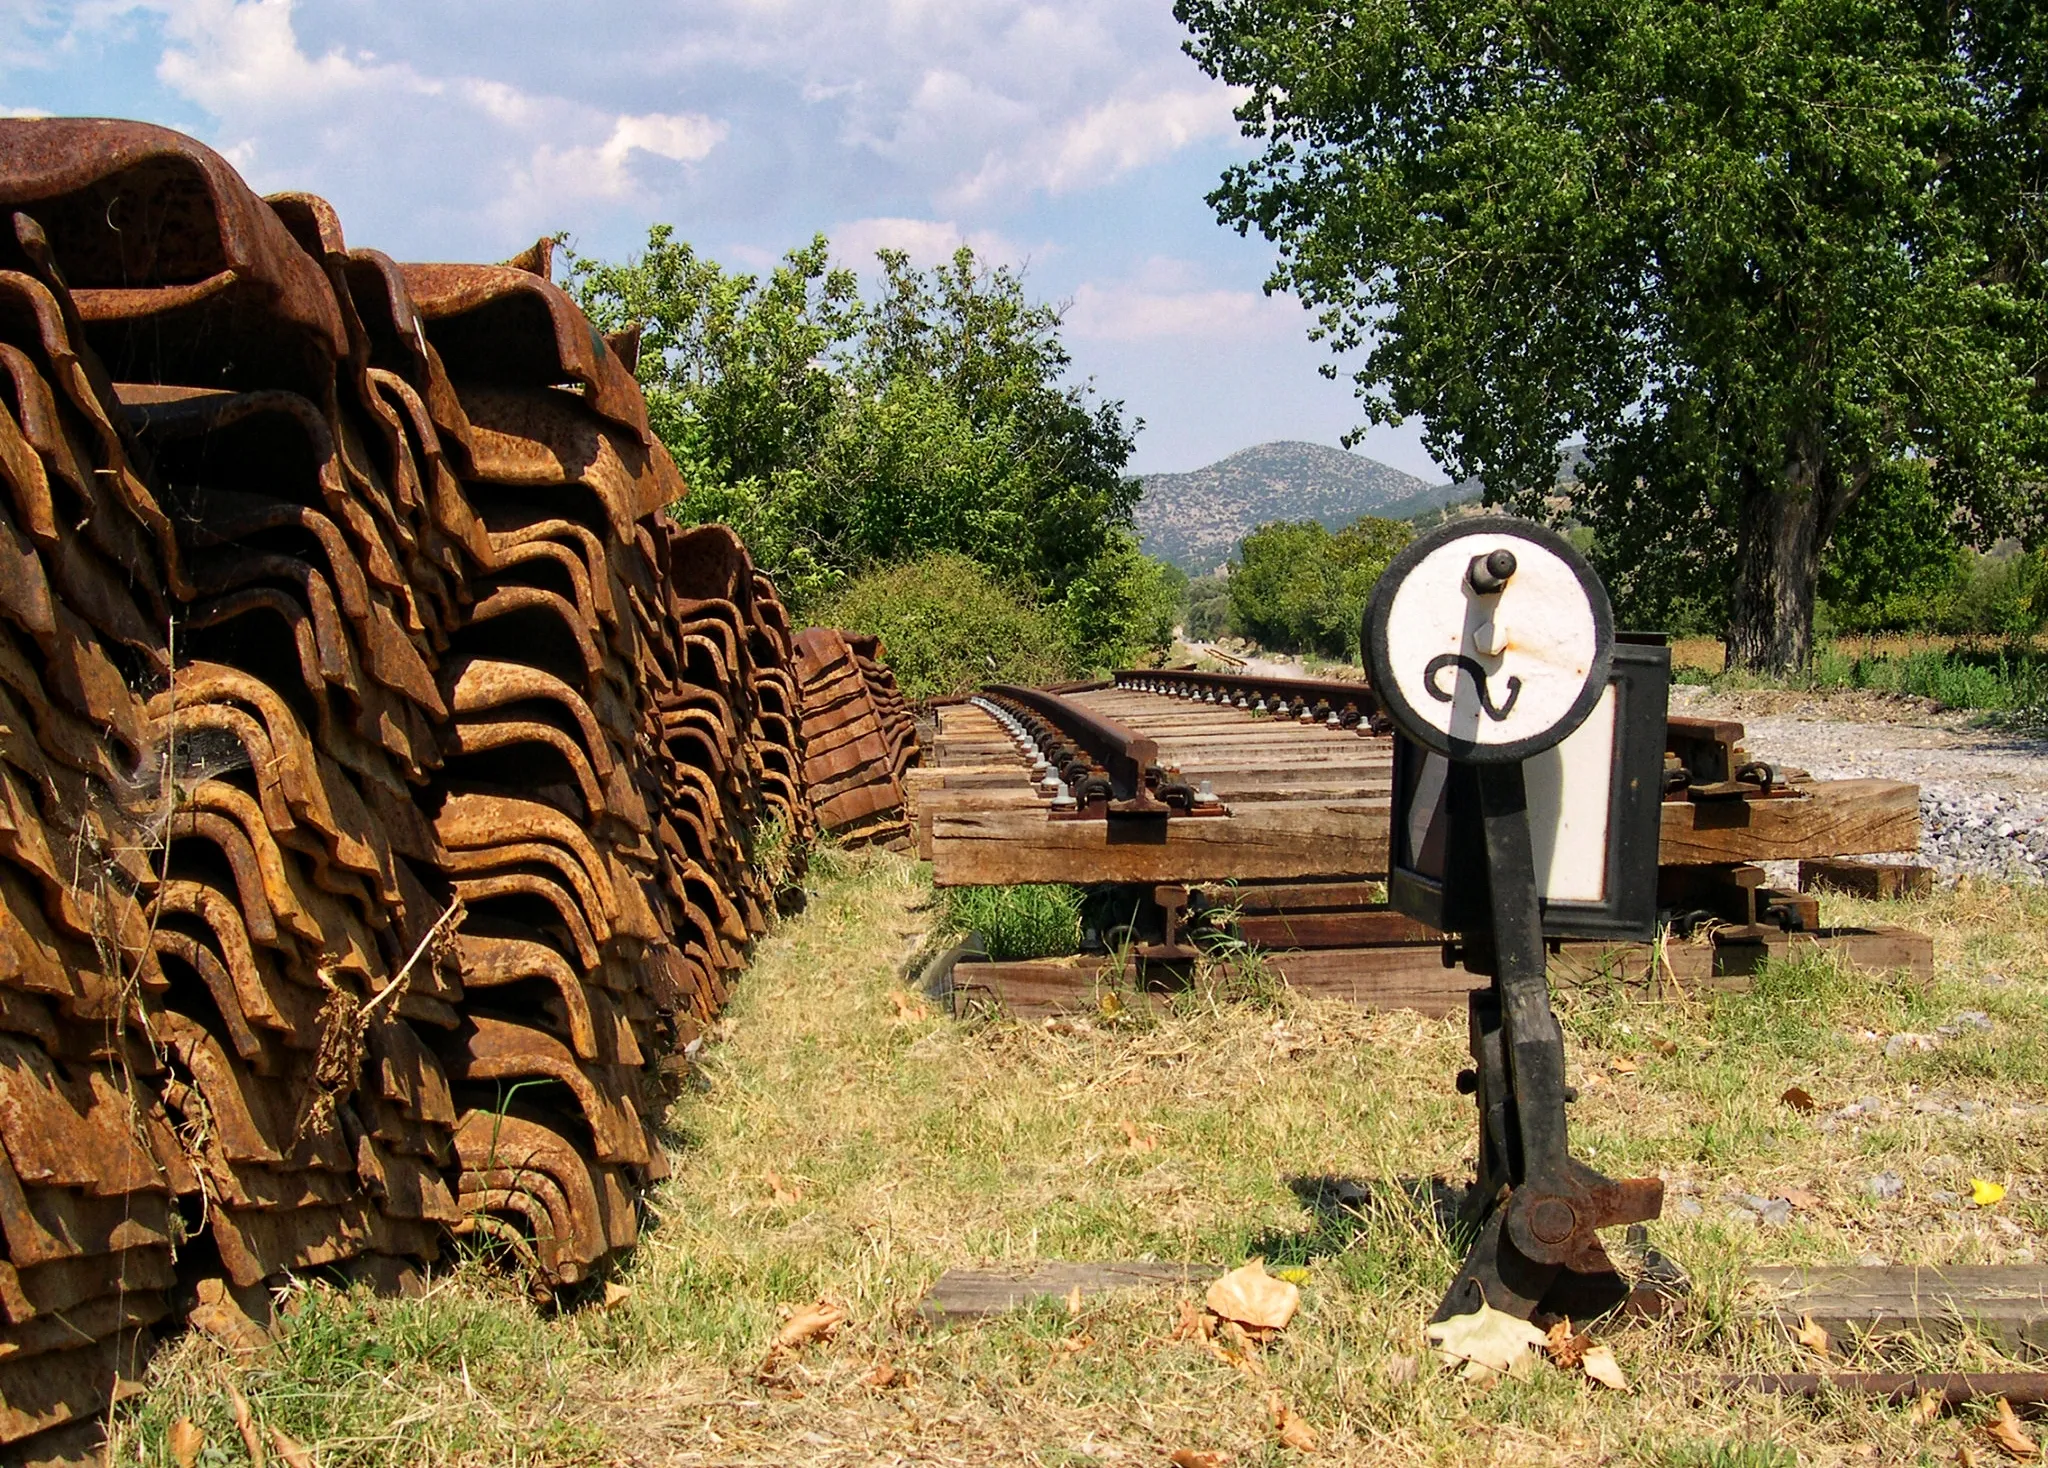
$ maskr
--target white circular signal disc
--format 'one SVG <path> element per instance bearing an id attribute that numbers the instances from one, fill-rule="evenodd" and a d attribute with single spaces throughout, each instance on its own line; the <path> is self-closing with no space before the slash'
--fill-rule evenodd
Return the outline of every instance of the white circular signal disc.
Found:
<path id="1" fill-rule="evenodd" d="M 1517 761 L 1563 740 L 1582 722 L 1609 676 L 1612 640 L 1611 610 L 1596 577 L 1564 539 L 1534 524 L 1490 517 L 1447 526 L 1402 551 L 1377 585 L 1367 617 L 1366 637 L 1373 682 L 1390 717 L 1416 742 L 1460 760 L 1481 763 Z M 1515 568 L 1499 591 L 1488 595 L 1473 586 L 1472 564 L 1502 549 L 1513 554 Z"/>

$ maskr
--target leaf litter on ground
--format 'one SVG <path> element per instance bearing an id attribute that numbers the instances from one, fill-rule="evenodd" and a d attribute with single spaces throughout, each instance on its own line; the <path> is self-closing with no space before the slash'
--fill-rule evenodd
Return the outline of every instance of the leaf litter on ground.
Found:
<path id="1" fill-rule="evenodd" d="M 1526 1376 L 1533 1364 L 1532 1349 L 1546 1345 L 1547 1333 L 1529 1322 L 1482 1303 L 1479 1310 L 1428 1325 L 1424 1333 L 1449 1363 L 1467 1362 L 1466 1377 L 1475 1377 L 1492 1372 Z"/>
<path id="2" fill-rule="evenodd" d="M 1221 1318 L 1259 1331 L 1276 1331 L 1285 1327 L 1299 1309 L 1300 1291 L 1296 1284 L 1267 1275 L 1263 1259 L 1255 1257 L 1239 1268 L 1224 1275 L 1209 1286 L 1205 1298 L 1209 1309 Z"/>

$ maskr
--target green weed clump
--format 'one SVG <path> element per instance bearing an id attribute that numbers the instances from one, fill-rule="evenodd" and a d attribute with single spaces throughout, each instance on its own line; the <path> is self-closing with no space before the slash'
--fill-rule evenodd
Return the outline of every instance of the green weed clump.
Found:
<path id="1" fill-rule="evenodd" d="M 1077 669 L 1064 628 L 1053 614 L 1034 604 L 966 556 L 948 552 L 861 574 L 819 609 L 816 621 L 881 637 L 885 659 L 906 696 L 916 699 L 961 694 L 993 681 L 1030 685 L 1057 683 L 1074 677 Z"/>
<path id="2" fill-rule="evenodd" d="M 1989 712 L 2017 724 L 2048 725 L 2048 653 L 2018 642 L 1989 648 L 1933 648 L 1900 652 L 1859 653 L 1852 642 L 1839 641 L 1818 647 L 1809 671 L 1786 679 L 1740 671 L 1716 673 L 1695 668 L 1676 670 L 1674 679 L 1731 691 L 1766 688 L 1875 691 L 1929 699 L 1945 708 Z"/>
<path id="3" fill-rule="evenodd" d="M 952 888 L 946 894 L 947 924 L 959 932 L 978 931 L 992 960 L 1013 961 L 1063 956 L 1079 951 L 1083 894 L 1080 889 L 1066 884 Z"/>

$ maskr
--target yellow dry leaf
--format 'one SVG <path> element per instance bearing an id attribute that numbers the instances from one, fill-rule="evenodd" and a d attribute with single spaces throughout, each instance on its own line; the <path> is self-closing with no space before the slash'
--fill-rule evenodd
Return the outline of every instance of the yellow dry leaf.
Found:
<path id="1" fill-rule="evenodd" d="M 633 1292 L 632 1287 L 613 1281 L 606 1281 L 601 1307 L 608 1311 L 614 1310 L 631 1298 Z"/>
<path id="2" fill-rule="evenodd" d="M 1469 1361 L 1484 1370 L 1496 1372 L 1527 1368 L 1530 1348 L 1543 1346 L 1547 1340 L 1546 1333 L 1526 1321 L 1483 1304 L 1476 1311 L 1427 1325 L 1425 1335 L 1449 1361 Z"/>
<path id="3" fill-rule="evenodd" d="M 308 1449 L 283 1431 L 273 1425 L 267 1428 L 271 1441 L 288 1468 L 316 1468 L 316 1461 Z"/>
<path id="4" fill-rule="evenodd" d="M 1083 1307 L 1083 1294 L 1080 1284 L 1075 1284 L 1065 1298 L 1065 1305 L 1067 1312 L 1071 1315 L 1079 1314 Z"/>
<path id="5" fill-rule="evenodd" d="M 1273 1277 L 1298 1286 L 1308 1283 L 1311 1277 L 1311 1272 L 1308 1268 L 1295 1266 L 1279 1269 L 1271 1272 Z"/>
<path id="6" fill-rule="evenodd" d="M 1221 1454 L 1182 1448 L 1169 1455 L 1168 1461 L 1176 1468 L 1225 1468 L 1226 1460 Z"/>
<path id="7" fill-rule="evenodd" d="M 1255 1258 L 1213 1282 L 1206 1292 L 1206 1302 L 1210 1310 L 1223 1318 L 1261 1329 L 1280 1329 L 1287 1325 L 1299 1308 L 1300 1290 L 1295 1284 L 1269 1276 L 1265 1271 L 1262 1259 Z"/>
<path id="8" fill-rule="evenodd" d="M 167 1446 L 178 1468 L 192 1468 L 205 1445 L 206 1435 L 191 1419 L 182 1417 L 173 1423 L 167 1435 Z"/>
<path id="9" fill-rule="evenodd" d="M 1807 1190 L 1799 1188 L 1791 1188 L 1780 1191 L 1778 1195 L 1798 1210 L 1809 1211 L 1822 1207 L 1822 1201 L 1818 1196 Z"/>
<path id="10" fill-rule="evenodd" d="M 2041 1457 L 2041 1448 L 2022 1428 L 2008 1399 L 2001 1397 L 1998 1402 L 1997 1417 L 1986 1427 L 1986 1433 L 1999 1448 L 2016 1460 L 2027 1461 Z"/>
<path id="11" fill-rule="evenodd" d="M 1311 1452 L 1318 1448 L 1318 1435 L 1297 1417 L 1278 1391 L 1268 1392 L 1266 1400 L 1268 1411 L 1281 1444 L 1296 1451 Z"/>
<path id="12" fill-rule="evenodd" d="M 1590 1341 L 1590 1335 L 1584 1333 L 1574 1334 L 1569 1318 L 1556 1322 L 1545 1335 L 1544 1348 L 1555 1364 L 1565 1370 L 1575 1369 L 1582 1364 Z"/>
<path id="13" fill-rule="evenodd" d="M 245 1450 L 254 1468 L 264 1468 L 267 1463 L 267 1453 L 257 1429 L 249 1403 L 237 1387 L 231 1381 L 225 1387 L 230 1403 L 234 1423 L 244 1443 Z"/>
<path id="14" fill-rule="evenodd" d="M 923 1004 L 916 998 L 902 991 L 891 991 L 890 997 L 897 1012 L 897 1019 L 901 1022 L 911 1022 L 925 1020 L 928 1016 L 928 1012 Z"/>
<path id="15" fill-rule="evenodd" d="M 1800 1328 L 1794 1333 L 1797 1343 L 1808 1348 L 1823 1358 L 1828 1357 L 1830 1349 L 1830 1339 L 1827 1331 L 1813 1320 L 1810 1314 L 1802 1317 Z"/>
<path id="16" fill-rule="evenodd" d="M 885 1358 L 881 1358 L 861 1379 L 863 1384 L 878 1389 L 887 1388 L 896 1384 L 903 1379 L 903 1373 Z"/>
<path id="17" fill-rule="evenodd" d="M 2006 1187 L 1997 1182 L 1978 1178 L 1971 1178 L 1971 1200 L 1977 1207 L 1991 1207 L 2002 1201 L 2006 1195 Z"/>
<path id="18" fill-rule="evenodd" d="M 1102 993 L 1099 1003 L 1099 1011 L 1104 1018 L 1113 1019 L 1123 1014 L 1126 1007 L 1120 996 L 1114 990 Z"/>
<path id="19" fill-rule="evenodd" d="M 1192 1301 L 1184 1300 L 1180 1302 L 1180 1317 L 1170 1336 L 1173 1341 L 1193 1340 L 1208 1340 L 1213 1332 L 1211 1317 L 1196 1307 Z"/>
<path id="20" fill-rule="evenodd" d="M 1158 1145 L 1155 1139 L 1144 1136 L 1137 1124 L 1127 1118 L 1117 1123 L 1128 1139 L 1129 1149 L 1134 1152 L 1147 1153 L 1155 1151 Z"/>
<path id="21" fill-rule="evenodd" d="M 775 1337 L 774 1346 L 778 1348 L 793 1348 L 830 1333 L 847 1320 L 847 1312 L 841 1307 L 822 1300 L 793 1312 Z"/>
<path id="22" fill-rule="evenodd" d="M 1921 1394 L 1915 1401 L 1909 1411 L 1909 1422 L 1915 1427 L 1924 1427 L 1933 1423 L 1939 1416 L 1944 1400 L 1940 1392 L 1931 1390 Z"/>
<path id="23" fill-rule="evenodd" d="M 780 1205 L 793 1205 L 801 1201 L 802 1194 L 800 1189 L 787 1183 L 773 1168 L 766 1170 L 765 1180 L 770 1186 L 773 1201 Z"/>
<path id="24" fill-rule="evenodd" d="M 1609 1068 L 1618 1075 L 1632 1075 L 1637 1073 L 1638 1067 L 1634 1061 L 1626 1057 L 1615 1057 L 1609 1063 Z"/>
<path id="25" fill-rule="evenodd" d="M 1610 1348 L 1605 1345 L 1594 1345 L 1584 1351 L 1581 1364 L 1586 1375 L 1595 1382 L 1614 1391 L 1628 1392 L 1629 1385 Z"/>

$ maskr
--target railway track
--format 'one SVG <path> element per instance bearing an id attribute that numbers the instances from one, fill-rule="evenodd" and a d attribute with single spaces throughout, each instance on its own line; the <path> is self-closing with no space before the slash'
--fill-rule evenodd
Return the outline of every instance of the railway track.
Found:
<path id="1" fill-rule="evenodd" d="M 985 689 L 982 701 L 941 706 L 928 767 L 907 774 L 919 844 L 941 886 L 1057 882 L 1118 885 L 1150 894 L 1152 963 L 1172 966 L 1193 956 L 1184 938 L 1206 909 L 1228 913 L 1219 929 L 1268 950 L 1289 981 L 1366 1002 L 1448 1010 L 1472 987 L 1461 970 L 1444 967 L 1440 936 L 1386 910 L 1376 897 L 1386 870 L 1393 744 L 1365 685 L 1218 673 L 1126 671 L 1101 684 L 1034 694 L 1028 711 L 1013 689 Z M 1679 981 L 1737 978 L 1789 944 L 1824 944 L 1873 965 L 1924 967 L 1932 958 L 1925 938 L 1896 930 L 1821 931 L 1812 897 L 1770 887 L 1758 862 L 1912 851 L 1919 842 L 1917 787 L 1886 780 L 1811 781 L 1798 771 L 1770 771 L 1771 789 L 1732 778 L 1754 764 L 1737 723 L 1676 719 L 1670 722 L 1660 846 L 1661 892 L 1683 929 L 1710 936 L 1652 954 L 1638 946 L 1565 945 L 1559 961 L 1589 973 L 1604 967 Z M 1092 969 L 1038 966 L 963 967 L 963 987 L 1007 988 L 1023 1010 L 1092 994 Z M 1135 809 L 1128 779 L 1091 779 L 1091 764 L 1110 776 L 1105 741 L 1119 740 L 1149 766 L 1151 789 L 1193 792 L 1186 808 Z M 1027 711 L 1037 731 L 1017 729 Z"/>

